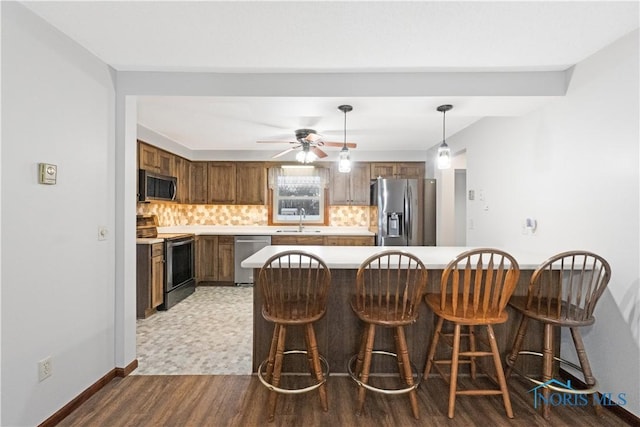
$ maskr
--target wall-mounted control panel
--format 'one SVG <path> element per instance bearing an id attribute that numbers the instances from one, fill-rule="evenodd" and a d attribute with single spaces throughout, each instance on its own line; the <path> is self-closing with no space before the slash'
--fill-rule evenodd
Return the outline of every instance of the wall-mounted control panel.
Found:
<path id="1" fill-rule="evenodd" d="M 56 184 L 57 174 L 57 166 L 52 164 L 44 163 L 39 163 L 39 183 L 42 184 L 52 185 Z"/>

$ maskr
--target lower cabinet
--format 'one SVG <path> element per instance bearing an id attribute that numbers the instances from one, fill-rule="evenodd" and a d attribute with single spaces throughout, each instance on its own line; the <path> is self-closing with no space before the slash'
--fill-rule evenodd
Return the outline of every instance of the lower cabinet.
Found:
<path id="1" fill-rule="evenodd" d="M 200 284 L 234 283 L 234 236 L 201 235 L 196 237 L 196 281 Z"/>
<path id="2" fill-rule="evenodd" d="M 271 245 L 315 245 L 338 246 L 374 246 L 374 236 L 309 236 L 287 235 L 281 235 L 279 236 L 272 236 Z"/>
<path id="3" fill-rule="evenodd" d="M 154 313 L 159 305 L 163 303 L 164 293 L 164 243 L 155 243 L 153 244 L 137 244 L 137 293 L 136 312 L 137 318 L 145 318 Z"/>

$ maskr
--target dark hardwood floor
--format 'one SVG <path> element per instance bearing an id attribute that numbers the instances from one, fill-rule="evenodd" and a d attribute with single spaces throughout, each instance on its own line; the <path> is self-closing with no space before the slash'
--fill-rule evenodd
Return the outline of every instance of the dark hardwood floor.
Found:
<path id="1" fill-rule="evenodd" d="M 331 376 L 328 381 L 329 410 L 326 414 L 321 410 L 317 392 L 298 395 L 283 395 L 279 397 L 275 421 L 270 424 L 266 422 L 267 416 L 266 405 L 268 392 L 255 376 L 130 376 L 113 380 L 60 423 L 59 426 L 155 426 L 197 427 L 212 426 L 392 426 L 566 426 L 624 426 L 628 424 L 608 410 L 602 410 L 602 417 L 597 417 L 592 407 L 553 407 L 550 421 L 546 422 L 533 407 L 533 396 L 528 392 L 532 386 L 515 375 L 508 380 L 515 418 L 511 420 L 506 417 L 500 396 L 459 396 L 456 400 L 455 418 L 451 420 L 446 417 L 448 389 L 444 381 L 436 376 L 421 384 L 418 392 L 421 420 L 415 420 L 411 414 L 409 402 L 406 395 L 393 396 L 367 392 L 365 411 L 361 416 L 356 416 L 354 409 L 356 405 L 356 386 L 348 376 Z M 469 378 L 460 378 L 463 384 L 469 382 Z M 289 381 L 298 381 L 295 377 Z"/>

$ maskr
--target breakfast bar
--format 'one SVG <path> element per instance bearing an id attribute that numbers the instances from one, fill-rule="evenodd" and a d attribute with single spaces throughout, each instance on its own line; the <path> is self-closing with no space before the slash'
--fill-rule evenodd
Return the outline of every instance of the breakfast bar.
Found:
<path id="1" fill-rule="evenodd" d="M 243 268 L 260 269 L 268 258 L 278 253 L 289 250 L 305 251 L 321 257 L 330 269 L 332 278 L 326 315 L 315 325 L 320 353 L 327 358 L 332 373 L 346 373 L 348 360 L 357 352 L 362 326 L 351 308 L 350 302 L 355 290 L 355 279 L 357 270 L 361 263 L 370 256 L 383 250 L 391 249 L 408 251 L 419 257 L 428 269 L 427 292 L 438 292 L 442 271 L 451 260 L 472 247 L 434 247 L 430 246 L 392 247 L 366 246 L 355 247 L 337 246 L 267 246 L 241 262 Z M 428 347 L 435 325 L 434 315 L 422 304 L 417 322 L 405 328 L 411 361 L 421 370 L 424 366 Z M 262 302 L 262 293 L 257 283 L 254 291 L 253 326 L 253 372 L 257 372 L 258 365 L 268 355 L 273 325 L 263 319 L 261 312 Z M 514 295 L 525 295 L 532 272 L 547 258 L 547 254 L 539 254 L 500 248 L 512 254 L 518 262 L 520 269 L 520 277 Z M 509 309 L 509 320 L 505 323 L 494 327 L 500 351 L 504 356 L 512 344 L 520 318 L 516 311 Z M 391 350 L 394 346 L 392 330 L 380 330 L 376 337 L 376 349 Z M 303 335 L 293 328 L 288 336 L 291 348 L 304 349 Z M 529 349 L 542 349 L 542 340 L 535 341 L 536 337 L 541 337 L 542 333 L 531 333 L 526 344 Z M 535 366 L 529 366 L 533 361 L 525 361 L 520 369 L 526 372 L 535 371 Z M 306 373 L 305 365 L 301 364 L 293 368 Z M 395 369 L 389 364 L 379 366 L 382 370 Z M 254 277 L 258 278 L 258 271 L 254 271 Z"/>

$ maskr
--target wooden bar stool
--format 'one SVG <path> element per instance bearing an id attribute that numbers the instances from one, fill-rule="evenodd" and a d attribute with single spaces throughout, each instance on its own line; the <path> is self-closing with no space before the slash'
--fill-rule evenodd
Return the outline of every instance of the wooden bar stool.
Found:
<path id="1" fill-rule="evenodd" d="M 360 265 L 356 278 L 356 292 L 351 304 L 354 312 L 365 325 L 358 354 L 354 355 L 349 362 L 348 367 L 349 374 L 358 385 L 358 414 L 362 413 L 367 390 L 389 394 L 409 394 L 413 417 L 419 418 L 416 390 L 421 380 L 416 370 L 416 382 L 409 357 L 404 330 L 404 326 L 414 323 L 417 319 L 420 305 L 427 279 L 427 269 L 417 257 L 404 251 L 388 250 L 371 256 Z M 385 389 L 369 385 L 371 373 L 371 362 L 373 353 L 395 357 L 401 378 L 407 386 L 399 389 Z M 375 335 L 377 326 L 393 328 L 396 353 L 374 350 Z M 352 363 L 356 361 L 354 370 Z"/>
<path id="2" fill-rule="evenodd" d="M 273 421 L 277 401 L 278 393 L 291 394 L 303 393 L 318 389 L 322 408 L 326 412 L 328 408 L 326 382 L 329 372 L 328 362 L 319 353 L 313 323 L 322 318 L 326 311 L 327 300 L 331 277 L 330 270 L 320 258 L 310 253 L 299 251 L 286 251 L 275 255 L 266 261 L 259 273 L 258 282 L 264 298 L 262 314 L 267 321 L 274 323 L 274 330 L 268 358 L 261 363 L 258 369 L 258 378 L 270 390 L 269 403 L 269 421 Z M 311 386 L 295 389 L 280 388 L 283 360 L 285 355 L 306 353 L 310 372 L 314 382 Z M 287 326 L 303 326 L 306 350 L 285 350 Z M 263 368 L 266 363 L 266 371 L 263 375 Z"/>
<path id="3" fill-rule="evenodd" d="M 609 264 L 601 256 L 585 251 L 570 251 L 555 255 L 540 265 L 532 275 L 527 296 L 513 297 L 509 304 L 523 315 L 512 349 L 506 360 L 508 377 L 512 370 L 518 372 L 514 366 L 519 355 L 537 356 L 543 358 L 542 379 L 537 379 L 522 373 L 520 374 L 542 388 L 542 415 L 548 420 L 551 406 L 547 404 L 551 391 L 574 394 L 594 394 L 593 401 L 597 415 L 600 410 L 595 394 L 597 390 L 597 383 L 590 366 L 580 332 L 579 327 L 593 324 L 595 320 L 593 314 L 596 304 L 610 280 L 611 272 Z M 580 366 L 554 356 L 554 327 L 569 327 L 572 336 Z M 552 381 L 555 364 L 568 365 L 583 373 L 587 388 L 578 390 L 572 388 L 559 386 L 557 381 Z M 530 319 L 544 323 L 543 353 L 521 349 Z"/>
<path id="4" fill-rule="evenodd" d="M 509 418 L 513 418 L 512 408 L 503 370 L 501 359 L 492 325 L 507 322 L 508 316 L 505 307 L 517 284 L 519 276 L 519 265 L 510 254 L 496 249 L 482 248 L 465 252 L 459 255 L 447 265 L 442 274 L 440 293 L 426 294 L 425 301 L 438 318 L 436 327 L 427 358 L 423 379 L 427 380 L 433 366 L 449 385 L 448 418 L 454 417 L 456 395 L 502 395 L 506 413 Z M 458 390 L 457 385 L 459 363 L 470 363 L 471 378 L 476 379 L 476 368 L 481 366 L 475 360 L 479 357 L 492 357 L 496 373 L 496 378 L 490 378 L 499 385 L 499 389 L 472 389 Z M 477 340 L 474 326 L 486 326 L 489 351 L 481 351 L 476 348 Z M 437 347 L 442 341 L 452 347 L 452 355 L 450 359 L 435 359 Z M 469 351 L 460 351 L 460 343 L 462 335 L 469 339 Z M 445 321 L 453 323 L 454 328 L 453 333 L 444 333 L 442 329 Z M 450 365 L 450 376 L 439 367 L 443 364 Z M 468 334 L 461 334 L 462 325 L 468 327 Z"/>

